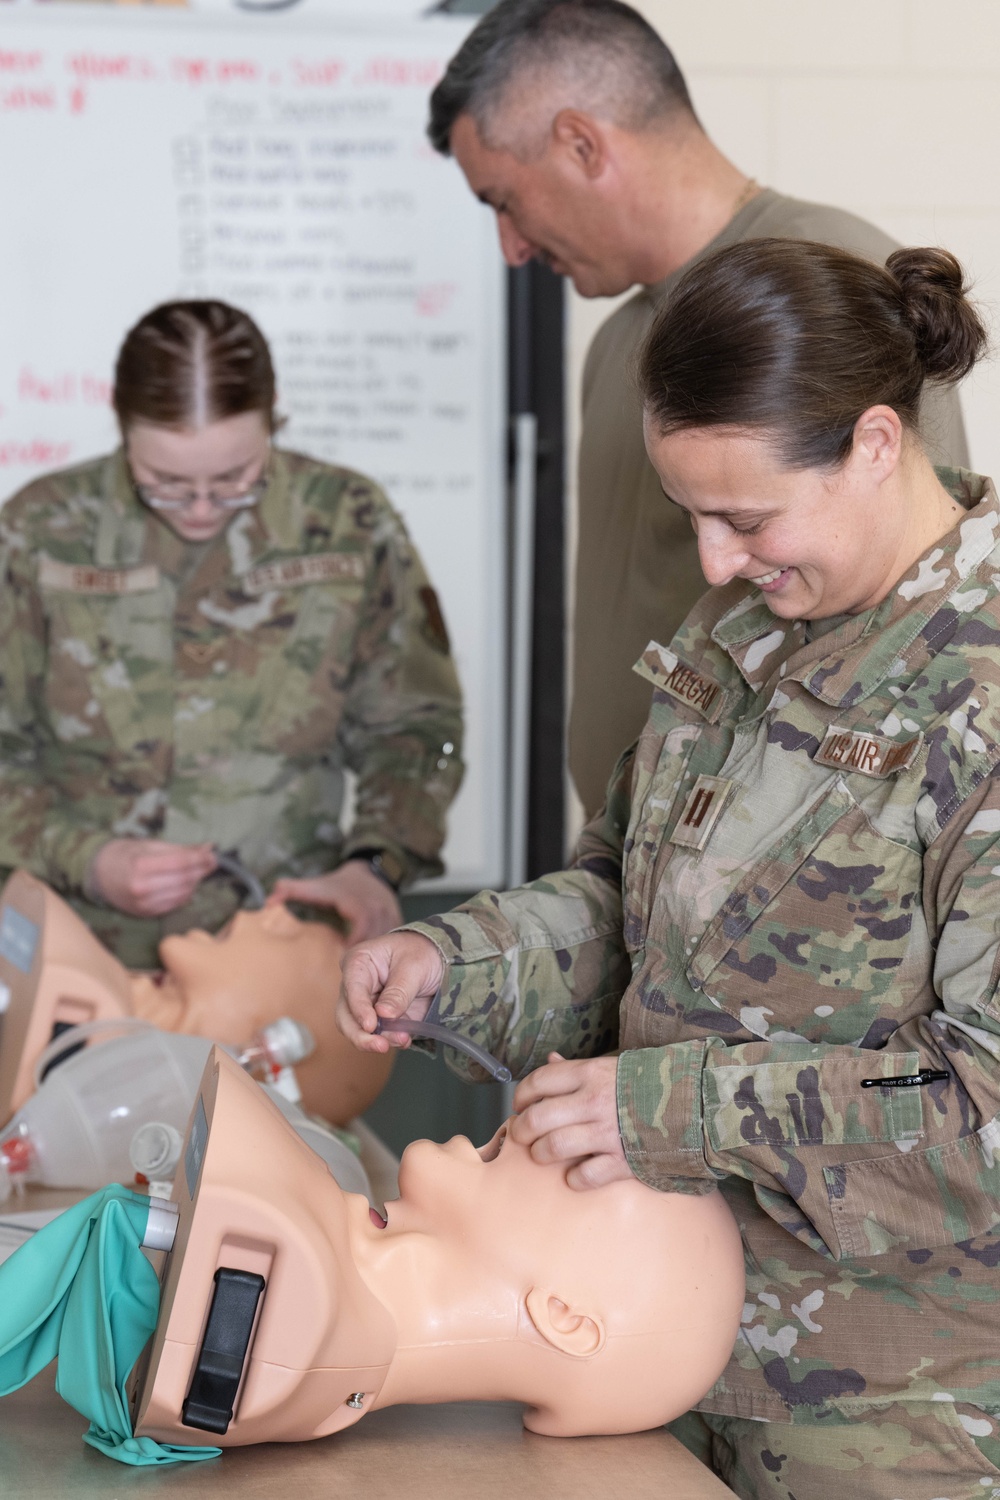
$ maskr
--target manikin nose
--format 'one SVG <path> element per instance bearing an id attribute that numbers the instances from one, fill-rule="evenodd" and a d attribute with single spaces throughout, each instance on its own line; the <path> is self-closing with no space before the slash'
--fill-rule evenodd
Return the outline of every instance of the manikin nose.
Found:
<path id="1" fill-rule="evenodd" d="M 508 267 L 517 268 L 527 263 L 535 256 L 535 247 L 517 231 L 507 214 L 497 213 L 497 226 L 502 254 Z"/>

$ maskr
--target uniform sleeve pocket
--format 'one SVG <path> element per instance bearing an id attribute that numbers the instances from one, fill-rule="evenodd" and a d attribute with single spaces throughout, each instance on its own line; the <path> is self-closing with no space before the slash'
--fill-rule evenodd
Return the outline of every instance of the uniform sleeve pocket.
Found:
<path id="1" fill-rule="evenodd" d="M 545 1063 L 550 1052 L 555 1051 L 568 1060 L 589 1058 L 614 1051 L 618 1044 L 618 1021 L 620 1006 L 620 992 L 614 991 L 575 1005 L 545 1011 L 534 1037 L 522 1037 L 522 1046 L 503 1057 L 516 1079 L 524 1077 Z"/>
<path id="2" fill-rule="evenodd" d="M 823 1049 L 799 1047 L 800 1056 L 752 1066 L 716 1063 L 703 1072 L 704 1113 L 711 1147 L 718 1153 L 791 1148 L 804 1157 L 804 1147 L 828 1152 L 843 1147 L 876 1145 L 899 1141 L 914 1143 L 923 1129 L 923 1107 L 918 1087 L 859 1088 L 859 1079 L 866 1073 L 889 1078 L 915 1073 L 920 1065 L 919 1053 L 859 1053 L 826 1076 L 818 1058 Z"/>

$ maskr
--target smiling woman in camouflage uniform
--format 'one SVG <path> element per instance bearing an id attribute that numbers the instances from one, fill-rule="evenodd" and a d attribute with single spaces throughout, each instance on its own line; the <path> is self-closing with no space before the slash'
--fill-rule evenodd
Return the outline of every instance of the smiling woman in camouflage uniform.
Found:
<path id="1" fill-rule="evenodd" d="M 512 1132 L 542 1161 L 565 1160 L 570 1182 L 584 1191 L 630 1172 L 660 1191 L 723 1191 L 743 1229 L 749 1292 L 742 1333 L 723 1379 L 674 1430 L 744 1497 L 959 1500 L 1000 1494 L 1000 924 L 1000 509 L 993 483 L 967 471 L 932 470 L 916 431 L 924 379 L 955 381 L 971 367 L 985 339 L 954 259 L 942 251 L 896 251 L 884 270 L 822 245 L 770 240 L 723 249 L 689 271 L 650 332 L 641 367 L 648 450 L 668 497 L 691 516 L 710 590 L 671 642 L 651 643 L 636 669 L 653 684 L 652 711 L 639 743 L 620 760 L 603 813 L 584 830 L 571 869 L 507 894 L 485 893 L 458 911 L 357 949 L 347 965 L 340 1024 L 363 1050 L 382 1050 L 374 1017 L 435 1011 L 504 1059 L 520 1077 Z"/>
<path id="2" fill-rule="evenodd" d="M 361 475 L 273 447 L 275 386 L 268 344 L 247 315 L 218 301 L 169 303 L 148 313 L 128 334 L 119 355 L 113 394 L 124 446 L 108 457 L 35 481 L 9 502 L 0 517 L 0 874 L 24 866 L 66 894 L 98 935 L 131 967 L 153 967 L 160 936 L 196 926 L 217 929 L 245 894 L 216 864 L 216 848 L 231 854 L 279 893 L 337 907 L 359 938 L 386 931 L 400 919 L 396 888 L 417 875 L 439 873 L 445 814 L 461 780 L 461 697 L 437 600 L 403 525 L 376 484 Z M 345 767 L 357 774 L 357 813 L 346 840 L 340 826 Z"/>

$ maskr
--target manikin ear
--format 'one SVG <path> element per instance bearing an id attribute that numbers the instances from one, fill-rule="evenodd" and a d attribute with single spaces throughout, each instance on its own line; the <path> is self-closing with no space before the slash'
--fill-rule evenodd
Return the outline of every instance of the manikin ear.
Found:
<path id="1" fill-rule="evenodd" d="M 600 121 L 585 112 L 566 107 L 556 115 L 552 123 L 551 131 L 553 143 L 560 148 L 571 163 L 589 179 L 593 180 L 601 175 L 608 163 L 609 145 L 606 132 Z"/>
<path id="2" fill-rule="evenodd" d="M 854 463 L 877 483 L 889 477 L 898 465 L 902 452 L 904 433 L 901 421 L 897 413 L 889 406 L 878 405 L 867 409 L 858 419 L 854 429 L 852 454 L 849 461 Z"/>
<path id="3" fill-rule="evenodd" d="M 566 1354 L 575 1357 L 587 1357 L 600 1352 L 606 1342 L 606 1330 L 601 1319 L 577 1311 L 548 1290 L 532 1287 L 526 1297 L 526 1309 L 535 1329 L 547 1343 Z"/>

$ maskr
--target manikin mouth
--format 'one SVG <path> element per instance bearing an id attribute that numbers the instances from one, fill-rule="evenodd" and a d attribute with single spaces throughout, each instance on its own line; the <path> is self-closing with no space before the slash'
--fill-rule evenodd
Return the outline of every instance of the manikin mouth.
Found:
<path id="1" fill-rule="evenodd" d="M 495 1160 L 500 1156 L 508 1131 L 508 1122 L 505 1121 L 499 1128 L 492 1139 L 477 1150 L 483 1163 L 489 1163 Z"/>
<path id="2" fill-rule="evenodd" d="M 380 1214 L 374 1207 L 370 1207 L 369 1212 L 371 1221 L 376 1228 L 383 1229 L 387 1228 L 387 1218 Z"/>

